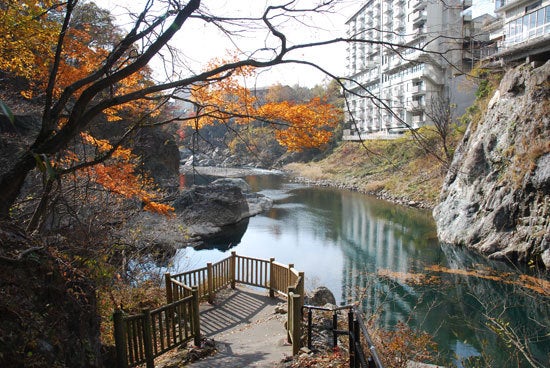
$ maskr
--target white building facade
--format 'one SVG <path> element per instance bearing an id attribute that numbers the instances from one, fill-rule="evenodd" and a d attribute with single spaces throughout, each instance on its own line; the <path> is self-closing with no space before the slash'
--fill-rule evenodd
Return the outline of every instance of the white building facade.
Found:
<path id="1" fill-rule="evenodd" d="M 452 99 L 457 85 L 455 77 L 463 72 L 465 55 L 463 51 L 465 42 L 470 35 L 471 14 L 467 10 L 471 5 L 470 0 L 370 0 L 354 15 L 347 22 L 347 37 L 361 40 L 349 43 L 347 54 L 348 81 L 346 82 L 348 107 L 344 136 L 344 140 L 357 140 L 395 137 L 410 128 L 414 129 L 430 123 L 426 110 L 434 99 Z"/>
<path id="2" fill-rule="evenodd" d="M 525 61 L 535 61 L 546 62 L 550 57 L 550 0 L 497 0 L 495 4 L 495 12 L 498 17 L 497 26 L 490 36 L 491 40 L 496 44 L 496 53 L 490 53 L 490 57 L 504 62 Z"/>

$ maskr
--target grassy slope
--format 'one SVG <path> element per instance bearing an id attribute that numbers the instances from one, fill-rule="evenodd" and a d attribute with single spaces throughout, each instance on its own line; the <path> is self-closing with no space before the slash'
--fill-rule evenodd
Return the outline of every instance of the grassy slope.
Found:
<path id="1" fill-rule="evenodd" d="M 288 164 L 285 168 L 297 176 L 317 181 L 330 181 L 333 185 L 353 188 L 359 191 L 390 199 L 406 202 L 414 201 L 421 204 L 425 207 L 433 207 L 436 203 L 446 171 L 444 164 L 433 156 L 425 153 L 408 134 L 401 138 L 388 141 L 366 141 L 362 144 L 358 142 L 342 142 L 331 155 L 322 160 L 316 162 Z M 456 144 L 459 134 L 454 139 Z"/>

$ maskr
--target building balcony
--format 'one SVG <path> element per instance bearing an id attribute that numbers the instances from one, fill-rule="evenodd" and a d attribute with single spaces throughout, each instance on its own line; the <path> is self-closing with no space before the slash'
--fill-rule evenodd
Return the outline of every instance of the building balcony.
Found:
<path id="1" fill-rule="evenodd" d="M 425 94 L 426 92 L 426 88 L 424 84 L 419 84 L 417 85 L 413 85 L 411 91 L 411 95 L 418 95 Z"/>
<path id="2" fill-rule="evenodd" d="M 417 43 L 420 38 L 425 38 L 426 34 L 424 27 L 420 27 L 413 30 L 415 31 L 411 33 L 406 35 L 405 38 L 406 43 Z"/>
<path id="3" fill-rule="evenodd" d="M 405 11 L 404 7 L 399 7 L 394 9 L 393 14 L 395 18 L 403 18 L 404 21 L 405 15 Z"/>
<path id="4" fill-rule="evenodd" d="M 444 85 L 444 80 L 442 72 L 432 65 L 428 64 L 423 64 L 421 68 L 417 71 L 410 75 L 411 80 L 426 79 L 437 85 Z"/>
<path id="5" fill-rule="evenodd" d="M 426 8 L 427 4 L 427 1 L 425 0 L 413 0 L 411 6 L 412 9 L 416 11 L 419 10 Z"/>
<path id="6" fill-rule="evenodd" d="M 518 33 L 507 34 L 505 40 L 499 44 L 499 48 L 503 50 L 518 47 L 524 47 L 522 48 L 533 47 L 534 43 L 547 42 L 550 37 L 550 21 L 543 21 L 542 24 L 524 26 Z M 537 11 L 524 15 L 523 18 L 524 24 L 526 19 L 533 19 L 534 14 L 539 12 L 538 18 L 540 18 L 543 11 L 546 11 L 546 16 L 548 16 L 548 12 L 550 12 L 550 8 L 548 5 L 545 9 L 540 9 Z M 508 29 L 510 25 L 516 21 L 512 21 L 504 25 L 504 29 Z"/>
<path id="7" fill-rule="evenodd" d="M 427 11 L 423 10 L 414 13 L 412 18 L 413 28 L 417 28 L 424 24 L 426 22 L 427 18 Z"/>
<path id="8" fill-rule="evenodd" d="M 408 61 L 425 61 L 429 60 L 429 55 L 425 51 L 413 49 L 411 49 L 409 50 L 413 51 L 404 58 Z"/>
<path id="9" fill-rule="evenodd" d="M 370 70 L 376 68 L 378 66 L 378 62 L 369 60 L 366 60 L 364 63 L 364 68 L 368 70 Z"/>
<path id="10" fill-rule="evenodd" d="M 411 121 L 413 128 L 418 128 L 425 125 L 425 121 L 424 114 L 420 114 L 416 115 L 413 115 Z"/>
<path id="11" fill-rule="evenodd" d="M 410 100 L 406 106 L 406 110 L 414 114 L 419 114 L 423 112 L 425 108 L 425 104 L 421 101 L 417 100 L 412 100 L 411 102 Z"/>
<path id="12" fill-rule="evenodd" d="M 504 11 L 505 11 L 514 7 L 518 7 L 530 2 L 530 0 L 496 0 L 495 3 L 495 12 L 498 13 Z"/>
<path id="13" fill-rule="evenodd" d="M 398 67 L 402 65 L 404 61 L 399 57 L 394 57 L 390 62 L 390 68 L 392 69 Z"/>

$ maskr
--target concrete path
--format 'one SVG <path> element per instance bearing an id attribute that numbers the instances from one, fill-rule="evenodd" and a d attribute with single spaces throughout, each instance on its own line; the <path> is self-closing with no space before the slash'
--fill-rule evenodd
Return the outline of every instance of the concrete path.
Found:
<path id="1" fill-rule="evenodd" d="M 269 298 L 267 290 L 258 290 L 238 286 L 236 290 L 227 289 L 218 293 L 213 305 L 201 304 L 201 330 L 205 337 L 213 339 L 216 343 L 218 353 L 212 356 L 190 364 L 189 367 L 208 368 L 275 367 L 284 357 L 292 354 L 292 347 L 286 343 L 286 332 L 284 326 L 287 316 L 286 314 L 279 314 L 274 311 L 278 303 L 286 303 L 286 299 L 276 298 Z"/>

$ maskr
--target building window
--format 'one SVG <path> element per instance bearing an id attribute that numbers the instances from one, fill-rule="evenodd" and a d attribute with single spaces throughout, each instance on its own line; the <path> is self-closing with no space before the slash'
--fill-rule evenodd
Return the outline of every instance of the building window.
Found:
<path id="1" fill-rule="evenodd" d="M 536 2 L 525 7 L 525 11 L 526 13 L 541 6 L 542 5 L 542 1 L 540 0 Z"/>

